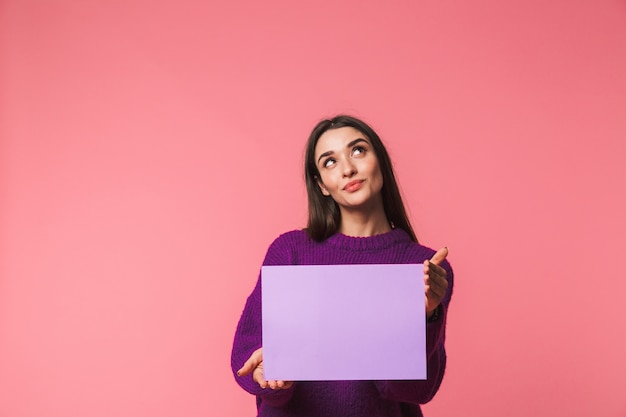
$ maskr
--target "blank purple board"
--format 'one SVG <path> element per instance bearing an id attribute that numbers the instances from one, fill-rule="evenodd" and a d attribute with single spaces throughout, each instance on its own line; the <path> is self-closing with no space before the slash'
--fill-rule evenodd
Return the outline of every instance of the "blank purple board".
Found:
<path id="1" fill-rule="evenodd" d="M 262 266 L 262 318 L 264 373 L 266 380 L 406 380 L 426 379 L 425 315 L 423 269 L 423 264 L 383 265 L 314 265 Z"/>

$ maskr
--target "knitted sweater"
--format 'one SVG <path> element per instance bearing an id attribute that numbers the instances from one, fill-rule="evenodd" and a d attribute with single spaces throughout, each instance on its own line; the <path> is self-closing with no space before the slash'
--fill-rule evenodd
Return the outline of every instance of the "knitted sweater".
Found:
<path id="1" fill-rule="evenodd" d="M 453 274 L 450 266 L 445 260 L 441 266 L 447 271 L 449 287 L 439 309 L 438 319 L 426 325 L 427 380 L 399 381 L 297 381 L 291 388 L 283 390 L 261 389 L 252 378 L 252 374 L 240 377 L 236 373 L 253 352 L 262 345 L 261 306 L 261 277 L 248 299 L 236 330 L 231 359 L 231 366 L 237 382 L 246 391 L 256 396 L 258 417 L 417 417 L 422 415 L 419 405 L 431 400 L 441 384 L 446 364 L 446 354 L 444 346 L 447 309 L 452 294 Z M 400 229 L 394 229 L 389 232 L 371 237 L 351 237 L 338 233 L 321 242 L 314 241 L 302 230 L 291 231 L 278 237 L 269 247 L 263 265 L 321 265 L 354 264 L 418 264 L 432 257 L 435 251 L 412 241 L 407 233 Z"/>

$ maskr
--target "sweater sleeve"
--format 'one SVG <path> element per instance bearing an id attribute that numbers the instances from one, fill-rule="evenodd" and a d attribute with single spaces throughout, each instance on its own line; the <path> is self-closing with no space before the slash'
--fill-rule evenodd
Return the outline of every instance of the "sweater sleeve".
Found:
<path id="1" fill-rule="evenodd" d="M 447 272 L 447 277 L 449 284 L 447 292 L 439 307 L 439 317 L 435 322 L 427 323 L 426 330 L 427 380 L 389 381 L 375 381 L 375 384 L 381 396 L 386 399 L 417 404 L 424 404 L 432 399 L 440 387 L 444 374 L 447 360 L 445 348 L 445 330 L 449 303 L 452 294 L 453 274 L 451 267 L 446 261 L 442 265 Z"/>
<path id="2" fill-rule="evenodd" d="M 262 346 L 262 333 L 261 284 L 260 273 L 256 285 L 248 298 L 236 330 L 231 356 L 231 368 L 237 383 L 246 391 L 257 396 L 257 401 L 262 401 L 268 405 L 276 407 L 284 405 L 291 398 L 296 384 L 288 389 L 274 390 L 269 388 L 263 389 L 252 379 L 252 373 L 245 376 L 238 376 L 237 371 L 246 362 L 253 352 Z M 269 247 L 263 265 L 280 265 L 289 263 L 289 255 L 288 246 L 280 244 L 279 238 Z"/>

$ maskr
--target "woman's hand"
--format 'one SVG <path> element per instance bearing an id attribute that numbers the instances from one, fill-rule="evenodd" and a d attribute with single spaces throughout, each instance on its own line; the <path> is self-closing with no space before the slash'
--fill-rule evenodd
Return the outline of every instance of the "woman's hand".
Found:
<path id="1" fill-rule="evenodd" d="M 445 295 L 448 285 L 446 277 L 447 273 L 440 265 L 448 254 L 448 249 L 445 247 L 435 253 L 435 255 L 429 260 L 424 261 L 425 302 L 427 317 L 430 318 L 442 300 Z"/>
<path id="2" fill-rule="evenodd" d="M 274 390 L 283 389 L 287 389 L 293 386 L 294 382 L 292 381 L 286 381 L 278 380 L 267 381 L 264 379 L 263 368 L 263 348 L 260 348 L 253 352 L 251 356 L 237 372 L 237 376 L 243 376 L 253 373 L 253 379 L 260 387 L 264 389 L 269 387 Z"/>

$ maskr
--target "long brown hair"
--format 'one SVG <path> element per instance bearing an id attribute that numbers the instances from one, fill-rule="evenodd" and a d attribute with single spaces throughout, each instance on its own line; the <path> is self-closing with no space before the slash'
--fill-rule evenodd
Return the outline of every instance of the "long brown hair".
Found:
<path id="1" fill-rule="evenodd" d="M 337 203 L 329 196 L 323 195 L 319 186 L 320 174 L 315 161 L 315 148 L 320 137 L 328 130 L 346 127 L 351 127 L 362 133 L 370 140 L 379 164 L 383 179 L 382 196 L 384 210 L 387 219 L 393 227 L 402 229 L 409 234 L 413 241 L 418 242 L 407 215 L 395 177 L 389 156 L 381 140 L 374 130 L 364 122 L 354 117 L 346 115 L 339 115 L 330 119 L 326 119 L 319 122 L 312 131 L 307 142 L 305 158 L 305 177 L 308 199 L 308 222 L 306 230 L 310 237 L 317 241 L 321 241 L 338 232 L 341 221 L 341 214 Z"/>

